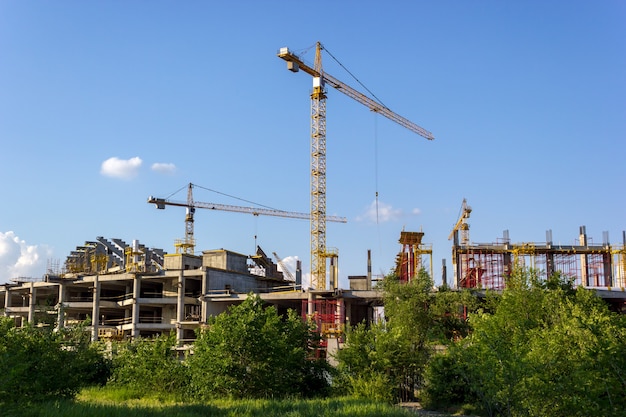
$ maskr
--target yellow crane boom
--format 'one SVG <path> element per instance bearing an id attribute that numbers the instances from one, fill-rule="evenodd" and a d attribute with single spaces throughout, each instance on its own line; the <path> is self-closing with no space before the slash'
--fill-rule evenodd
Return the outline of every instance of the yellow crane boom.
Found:
<path id="1" fill-rule="evenodd" d="M 326 94 L 325 84 L 327 84 L 357 101 L 374 111 L 429 140 L 433 140 L 434 136 L 428 131 L 342 82 L 323 71 L 322 66 L 322 44 L 317 41 L 314 66 L 312 68 L 286 47 L 280 48 L 277 56 L 286 61 L 288 70 L 294 72 L 303 71 L 313 77 L 313 92 L 311 96 L 311 238 L 311 283 L 314 289 L 326 289 L 326 259 L 329 255 L 326 250 L 326 226 L 325 222 L 326 208 Z"/>
<path id="2" fill-rule="evenodd" d="M 469 225 L 467 222 L 467 220 L 470 216 L 472 209 L 467 203 L 465 197 L 462 202 L 461 213 L 458 220 L 454 226 L 449 236 L 448 235 L 448 240 L 452 239 L 457 231 L 461 229 L 461 245 L 469 245 Z"/>
<path id="3" fill-rule="evenodd" d="M 369 108 L 369 109 L 382 115 L 408 129 L 429 140 L 434 140 L 433 134 L 420 126 L 390 110 L 390 109 L 344 83 L 327 73 L 315 69 L 309 66 L 305 63 L 296 55 L 289 51 L 288 47 L 284 47 L 279 50 L 278 56 L 288 62 L 288 69 L 293 72 L 297 72 L 301 70 L 314 77 L 323 79 L 325 83 L 357 101 Z M 318 48 L 324 48 L 318 41 Z"/>
<path id="4" fill-rule="evenodd" d="M 220 204 L 207 202 L 198 202 L 193 200 L 193 184 L 189 182 L 186 202 L 154 197 L 150 195 L 147 202 L 155 205 L 157 209 L 165 209 L 165 205 L 184 207 L 186 208 L 185 227 L 186 232 L 184 241 L 176 245 L 181 248 L 183 253 L 193 254 L 195 246 L 194 232 L 193 228 L 195 208 L 199 208 L 244 213 L 257 216 L 261 215 L 310 220 L 310 214 L 306 213 L 292 212 L 274 209 Z M 326 220 L 332 222 L 347 223 L 347 218 L 338 216 L 327 216 Z"/>

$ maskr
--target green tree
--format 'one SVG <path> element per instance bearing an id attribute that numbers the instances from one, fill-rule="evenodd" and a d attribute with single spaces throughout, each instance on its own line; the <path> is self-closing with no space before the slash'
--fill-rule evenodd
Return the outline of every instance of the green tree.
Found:
<path id="1" fill-rule="evenodd" d="M 622 416 L 626 405 L 626 321 L 624 317 L 610 312 L 605 304 L 589 290 L 578 289 L 572 297 L 561 297 L 553 293 L 547 294 L 544 308 L 547 312 L 552 306 L 551 313 L 542 324 L 529 335 L 529 349 L 526 360 L 530 371 L 520 385 L 523 409 L 533 415 L 568 416 Z"/>
<path id="2" fill-rule="evenodd" d="M 124 387 L 132 391 L 145 394 L 177 393 L 182 395 L 187 385 L 187 369 L 183 363 L 178 357 L 175 349 L 175 334 L 162 335 L 152 338 L 138 338 L 132 341 L 123 341 L 114 344 L 112 350 L 113 371 L 109 383 L 114 386 Z"/>
<path id="3" fill-rule="evenodd" d="M 273 306 L 266 307 L 258 295 L 250 294 L 242 304 L 230 308 L 228 312 L 212 317 L 205 329 L 199 331 L 198 336 L 193 348 L 193 354 L 186 360 L 191 374 L 191 394 L 197 398 L 203 399 L 219 397 L 249 398 L 280 397 L 291 395 L 311 395 L 322 392 L 328 387 L 326 361 L 309 358 L 309 349 L 314 339 L 308 325 L 291 309 L 285 317 L 281 317 Z"/>
<path id="4" fill-rule="evenodd" d="M 535 271 L 527 269 L 516 269 L 501 296 L 489 298 L 489 312 L 481 311 L 471 316 L 470 320 L 473 330 L 467 338 L 458 342 L 431 363 L 427 372 L 426 397 L 433 405 L 447 400 L 470 403 L 488 416 L 613 416 L 622 415 L 626 402 L 626 332 L 624 317 L 610 312 L 602 300 L 583 288 L 573 289 L 570 281 L 555 275 L 543 283 Z"/>

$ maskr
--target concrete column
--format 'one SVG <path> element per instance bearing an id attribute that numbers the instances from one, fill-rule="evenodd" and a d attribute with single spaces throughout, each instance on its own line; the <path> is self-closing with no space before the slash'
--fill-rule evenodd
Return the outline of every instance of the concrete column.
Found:
<path id="1" fill-rule="evenodd" d="M 327 341 L 326 352 L 327 355 L 326 359 L 328 363 L 332 366 L 338 366 L 338 361 L 336 357 L 339 350 L 339 339 L 335 337 L 327 337 Z"/>
<path id="2" fill-rule="evenodd" d="M 57 328 L 60 329 L 64 328 L 64 322 L 65 314 L 64 309 L 65 295 L 66 289 L 64 283 L 60 283 L 58 288 L 59 292 L 58 294 L 57 315 L 58 313 L 57 322 Z"/>
<path id="3" fill-rule="evenodd" d="M 202 292 L 201 297 L 201 323 L 207 323 L 208 317 L 208 302 L 205 297 L 207 293 L 208 289 L 208 284 L 209 274 L 208 269 L 204 268 L 204 271 L 202 275 L 201 292 Z"/>
<path id="4" fill-rule="evenodd" d="M 184 306 L 185 294 L 185 281 L 184 272 L 182 269 L 179 273 L 177 300 L 177 311 L 176 318 L 177 316 L 176 329 L 177 345 L 182 344 L 183 334 L 182 322 L 184 321 L 184 312 L 185 304 Z"/>
<path id="5" fill-rule="evenodd" d="M 334 323 L 337 325 L 341 326 L 341 330 L 345 330 L 346 319 L 344 307 L 345 303 L 343 298 L 338 298 L 337 300 L 336 311 L 336 315 L 339 319 L 339 323 Z"/>
<path id="6" fill-rule="evenodd" d="M 100 287 L 99 276 L 95 274 L 94 280 L 93 293 L 92 316 L 92 332 L 91 341 L 98 341 L 99 317 L 99 311 L 100 291 Z"/>
<path id="7" fill-rule="evenodd" d="M 29 297 L 29 303 L 28 308 L 29 306 L 28 315 L 28 321 L 30 324 L 34 324 L 35 314 L 36 292 L 36 290 L 34 286 L 34 282 L 30 282 Z"/>
<path id="8" fill-rule="evenodd" d="M 330 288 L 334 290 L 338 288 L 338 279 L 336 275 L 336 257 L 332 256 L 330 258 L 330 269 L 329 274 Z"/>
<path id="9" fill-rule="evenodd" d="M 315 310 L 315 302 L 315 295 L 309 290 L 308 296 L 307 311 L 307 315 L 311 316 L 314 314 Z"/>
<path id="10" fill-rule="evenodd" d="M 610 249 L 602 255 L 603 261 L 604 286 L 608 287 L 612 287 L 613 285 L 612 267 L 611 262 L 611 255 Z"/>
<path id="11" fill-rule="evenodd" d="M 140 307 L 139 302 L 141 287 L 140 276 L 134 273 L 133 280 L 132 307 L 131 318 L 131 338 L 135 339 L 135 338 L 139 337 L 138 325 L 139 323 L 139 313 Z"/>
<path id="12" fill-rule="evenodd" d="M 367 275 L 366 290 L 371 290 L 372 288 L 372 268 L 371 253 L 371 249 L 367 249 Z"/>
<path id="13" fill-rule="evenodd" d="M 581 271 L 581 284 L 584 286 L 590 286 L 591 284 L 589 277 L 589 273 L 588 258 L 586 254 L 580 255 Z M 586 232 L 586 226 L 580 226 L 580 232 L 579 241 L 580 245 L 586 248 L 588 244 Z"/>
<path id="14" fill-rule="evenodd" d="M 9 307 L 11 307 L 11 300 L 10 289 L 8 285 L 6 285 L 5 288 L 5 308 L 4 315 L 7 317 L 9 317 Z"/>

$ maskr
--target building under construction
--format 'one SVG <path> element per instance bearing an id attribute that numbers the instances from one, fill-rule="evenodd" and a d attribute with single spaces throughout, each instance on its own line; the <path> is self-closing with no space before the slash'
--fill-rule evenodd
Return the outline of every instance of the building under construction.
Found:
<path id="1" fill-rule="evenodd" d="M 194 340 L 197 329 L 207 322 L 209 317 L 226 311 L 230 305 L 240 303 L 253 292 L 282 312 L 292 308 L 314 324 L 322 337 L 322 349 L 329 351 L 339 349 L 346 325 L 373 321 L 377 307 L 382 306 L 382 293 L 372 285 L 371 260 L 368 252 L 367 275 L 349 276 L 349 289 L 338 288 L 336 272 L 330 271 L 330 289 L 302 288 L 300 266 L 293 275 L 275 254 L 278 265 L 258 246 L 255 255 L 245 255 L 223 249 L 203 251 L 201 256 L 179 251 L 169 254 L 160 249 L 149 248 L 135 240 L 130 245 L 122 240 L 99 237 L 78 247 L 67 257 L 63 271 L 50 271 L 40 280 L 16 278 L 0 286 L 0 308 L 20 326 L 26 323 L 53 323 L 60 327 L 82 324 L 88 319 L 93 341 L 102 338 L 133 338 L 175 332 L 179 347 Z M 544 279 L 556 272 L 572 280 L 575 285 L 593 289 L 617 311 L 626 312 L 626 244 L 610 245 L 607 233 L 602 244 L 591 244 L 583 225 L 576 245 L 553 244 L 550 231 L 545 243 L 511 243 L 507 231 L 497 243 L 483 244 L 470 243 L 467 234 L 459 240 L 458 231 L 467 232 L 470 227 L 462 220 L 453 232 L 452 258 L 454 279 L 450 286 L 457 289 L 502 290 L 515 266 L 534 268 Z M 423 242 L 424 232 L 401 231 L 399 241 L 401 248 L 396 259 L 396 274 L 402 282 L 412 281 L 423 268 L 433 276 L 432 246 Z"/>
<path id="2" fill-rule="evenodd" d="M 294 277 L 287 280 L 276 264 L 259 246 L 255 255 L 248 256 L 222 249 L 203 251 L 201 256 L 185 253 L 168 254 L 159 249 L 149 249 L 135 240 L 129 245 L 122 240 L 99 237 L 76 248 L 66 259 L 64 271 L 57 273 L 50 271 L 39 281 L 18 278 L 0 286 L 0 304 L 5 316 L 13 317 L 17 324 L 54 322 L 59 328 L 89 321 L 92 339 L 146 337 L 163 333 L 176 332 L 178 344 L 182 345 L 195 339 L 195 330 L 207 322 L 209 316 L 226 311 L 229 306 L 244 301 L 250 293 L 259 294 L 262 299 L 282 311 L 293 309 L 314 322 L 323 338 L 323 345 L 331 349 L 338 349 L 346 323 L 356 323 L 372 320 L 374 308 L 381 305 L 381 294 L 371 287 L 371 274 L 349 278 L 350 289 L 301 289 L 301 272 L 298 268 Z"/>
<path id="3" fill-rule="evenodd" d="M 592 289 L 619 311 L 626 309 L 626 232 L 623 232 L 621 244 L 613 245 L 609 242 L 608 233 L 604 232 L 602 244 L 593 244 L 587 235 L 585 226 L 580 226 L 577 244 L 567 245 L 553 243 L 551 230 L 546 232 L 546 241 L 542 243 L 512 243 L 506 230 L 502 238 L 493 243 L 470 243 L 467 237 L 459 239 L 458 231 L 454 231 L 454 241 L 452 249 L 452 257 L 454 269 L 454 286 L 461 288 L 502 290 L 505 286 L 509 275 L 516 266 L 534 269 L 543 280 L 557 272 L 572 281 L 574 285 Z M 468 231 L 468 227 L 461 227 L 460 232 Z"/>

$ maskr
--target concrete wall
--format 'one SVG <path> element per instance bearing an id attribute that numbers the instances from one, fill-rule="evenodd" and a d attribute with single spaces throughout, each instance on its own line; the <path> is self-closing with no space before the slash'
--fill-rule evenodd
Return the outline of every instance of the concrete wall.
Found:
<path id="1" fill-rule="evenodd" d="M 165 254 L 164 257 L 164 268 L 167 270 L 188 270 L 197 269 L 201 267 L 203 262 L 202 257 L 194 255 L 184 254 Z"/>
<path id="2" fill-rule="evenodd" d="M 223 250 L 218 250 L 204 251 L 202 264 L 206 267 L 238 272 L 248 274 L 247 261 L 248 257 L 244 255 L 221 249 Z"/>
<path id="3" fill-rule="evenodd" d="M 207 272 L 208 276 L 207 290 L 209 291 L 226 290 L 227 289 L 233 292 L 240 293 L 258 292 L 270 288 L 270 283 L 259 279 L 255 276 L 247 274 L 243 275 L 239 273 L 231 271 L 210 268 Z"/>

